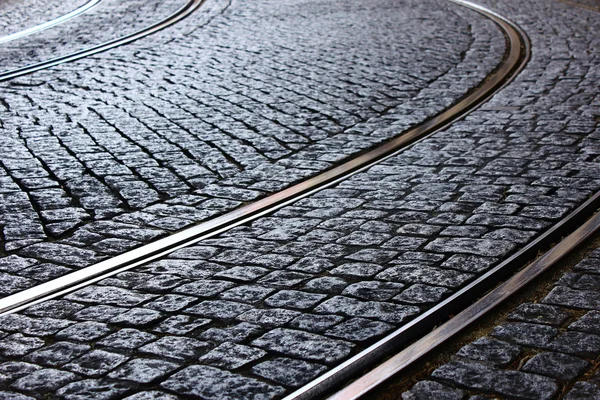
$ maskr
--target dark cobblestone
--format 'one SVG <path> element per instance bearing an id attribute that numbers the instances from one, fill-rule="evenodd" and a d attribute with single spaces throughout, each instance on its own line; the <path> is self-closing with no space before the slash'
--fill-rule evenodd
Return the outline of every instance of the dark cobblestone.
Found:
<path id="1" fill-rule="evenodd" d="M 308 382 L 319 375 L 322 372 L 326 370 L 325 366 L 304 361 L 285 358 L 278 358 L 261 363 L 253 367 L 252 371 L 257 375 L 275 382 L 282 385 L 290 387 L 297 387 Z"/>
<path id="2" fill-rule="evenodd" d="M 403 399 L 430 398 L 437 395 L 439 390 L 452 396 L 456 387 L 468 390 L 460 396 L 476 393 L 495 397 L 499 394 L 507 397 L 539 399 L 557 397 L 567 399 L 595 399 L 600 393 L 596 361 L 600 351 L 597 311 L 589 311 L 573 323 L 572 319 L 578 306 L 566 301 L 562 304 L 550 306 L 545 304 L 527 303 L 520 305 L 507 316 L 508 320 L 524 322 L 504 323 L 492 329 L 490 334 L 503 341 L 486 336 L 478 339 L 461 348 L 452 361 L 435 370 L 431 378 L 440 380 L 450 386 L 439 388 L 428 381 L 421 381 L 409 391 L 403 394 Z M 572 284 L 574 273 L 566 272 L 555 284 L 551 294 Z M 596 249 L 591 256 L 598 254 Z M 597 286 L 594 294 L 600 290 Z M 576 299 L 576 295 L 568 298 Z"/>
<path id="3" fill-rule="evenodd" d="M 273 398 L 284 393 L 284 391 L 281 387 L 268 385 L 255 379 L 244 378 L 234 374 L 211 367 L 205 366 L 191 366 L 177 373 L 161 385 L 165 388 L 183 395 L 192 395 L 207 399 L 252 399 L 256 398 L 269 399 Z"/>

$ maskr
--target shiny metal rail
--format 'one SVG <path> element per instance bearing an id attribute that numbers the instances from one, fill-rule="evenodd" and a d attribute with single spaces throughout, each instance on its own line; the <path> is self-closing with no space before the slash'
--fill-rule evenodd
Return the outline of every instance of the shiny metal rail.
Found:
<path id="1" fill-rule="evenodd" d="M 0 44 L 4 43 L 24 37 L 44 30 L 49 28 L 63 23 L 84 13 L 101 2 L 103 0 L 91 0 L 84 4 L 80 7 L 66 14 L 54 19 L 38 25 L 32 27 L 6 36 L 0 37 Z"/>
<path id="2" fill-rule="evenodd" d="M 79 51 L 73 53 L 23 67 L 17 69 L 6 71 L 0 73 L 0 82 L 35 72 L 44 69 L 83 58 L 92 55 L 126 44 L 155 33 L 172 25 L 180 21 L 188 16 L 196 10 L 205 0 L 188 0 L 184 6 L 168 17 L 150 26 L 123 37 L 119 38 Z"/>
<path id="3" fill-rule="evenodd" d="M 530 283 L 565 257 L 572 251 L 600 229 L 600 212 L 596 213 L 585 223 L 538 259 L 517 273 L 511 278 L 458 314 L 445 323 L 352 383 L 328 398 L 328 400 L 351 400 L 359 398 L 377 387 L 391 377 L 402 372 L 472 324 Z M 598 206 L 599 192 L 583 206 L 579 209 L 587 210 Z M 485 279 L 485 275 L 480 280 Z"/>
<path id="4" fill-rule="evenodd" d="M 363 154 L 350 158 L 342 164 L 279 192 L 215 218 L 183 230 L 172 235 L 85 268 L 4 298 L 0 300 L 0 314 L 15 312 L 32 305 L 70 292 L 121 272 L 149 262 L 166 255 L 178 249 L 188 246 L 275 211 L 298 200 L 344 180 L 355 174 L 364 170 L 393 156 L 406 147 L 446 127 L 463 117 L 509 82 L 525 65 L 529 58 L 529 43 L 521 30 L 498 15 L 473 3 L 460 0 L 450 0 L 492 18 L 506 34 L 509 45 L 507 53 L 503 61 L 487 78 L 484 83 L 470 92 L 459 102 L 435 117 L 411 129 L 398 137 Z M 193 0 L 195 4 L 202 0 Z"/>

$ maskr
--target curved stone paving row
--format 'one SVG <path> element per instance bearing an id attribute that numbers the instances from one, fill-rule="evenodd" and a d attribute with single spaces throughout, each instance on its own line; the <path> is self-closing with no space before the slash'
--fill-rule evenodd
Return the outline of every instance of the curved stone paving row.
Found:
<path id="1" fill-rule="evenodd" d="M 599 106 L 595 85 L 598 80 L 596 27 L 600 22 L 596 15 L 576 14 L 577 24 L 566 18 L 562 6 L 541 1 L 503 6 L 502 12 L 513 15 L 532 38 L 534 56 L 522 74 L 483 108 L 445 130 L 426 139 L 381 164 L 266 217 L 175 253 L 162 260 L 114 276 L 58 299 L 36 305 L 0 320 L 4 337 L 0 340 L 1 371 L 5 371 L 4 391 L 32 395 L 48 392 L 68 398 L 81 398 L 90 393 L 108 398 L 132 395 L 131 399 L 190 395 L 208 399 L 280 397 L 323 373 L 451 294 L 544 231 L 600 188 L 599 174 L 600 136 L 597 118 Z"/>
<path id="2" fill-rule="evenodd" d="M 96 56 L 60 66 L 2 84 L 0 115 L 6 137 L 0 159 L 0 194 L 4 201 L 0 215 L 5 257 L 0 264 L 3 295 L 35 285 L 231 209 L 328 168 L 345 157 L 375 145 L 436 114 L 480 82 L 497 65 L 504 51 L 504 38 L 492 22 L 453 3 L 379 1 L 365 5 L 359 2 L 305 2 L 209 3 L 187 19 L 158 34 Z"/>
<path id="3" fill-rule="evenodd" d="M 52 1 L 44 1 L 42 5 L 39 0 L 5 0 L 0 3 L 0 37 L 13 34 L 67 14 L 85 4 L 88 0 L 82 0 L 60 1 L 56 0 Z"/>
<path id="4" fill-rule="evenodd" d="M 74 19 L 46 30 L 9 42 L 0 44 L 0 52 L 1 72 L 7 71 L 62 56 L 131 34 L 157 22 L 171 15 L 184 5 L 185 1 L 181 0 L 127 1 L 104 0 L 99 4 Z"/>

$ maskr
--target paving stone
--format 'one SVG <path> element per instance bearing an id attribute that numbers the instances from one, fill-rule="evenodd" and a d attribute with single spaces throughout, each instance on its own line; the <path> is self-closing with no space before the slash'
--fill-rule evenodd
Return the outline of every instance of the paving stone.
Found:
<path id="1" fill-rule="evenodd" d="M 234 284 L 230 282 L 214 280 L 198 280 L 181 286 L 180 286 L 175 289 L 175 292 L 188 295 L 204 298 L 208 298 L 213 297 L 221 292 L 234 286 Z"/>
<path id="2" fill-rule="evenodd" d="M 248 285 L 242 286 L 240 285 L 221 293 L 219 297 L 226 300 L 230 300 L 253 304 L 263 301 L 265 298 L 275 291 L 275 289 L 263 286 L 257 285 Z"/>
<path id="3" fill-rule="evenodd" d="M 0 395 L 3 399 L 10 400 L 34 400 L 34 398 L 32 397 L 17 393 L 4 391 L 0 391 Z"/>
<path id="4" fill-rule="evenodd" d="M 180 310 L 186 307 L 193 302 L 197 301 L 197 298 L 189 296 L 177 295 L 173 294 L 169 294 L 158 298 L 150 303 L 146 303 L 145 306 L 146 307 L 154 310 L 166 312 L 175 312 Z"/>
<path id="5" fill-rule="evenodd" d="M 309 281 L 304 285 L 304 289 L 313 290 L 318 292 L 333 293 L 341 293 L 344 288 L 348 286 L 349 282 L 342 278 L 336 277 L 319 277 L 321 278 L 316 278 Z"/>
<path id="6" fill-rule="evenodd" d="M 293 357 L 314 361 L 318 361 L 330 364 L 340 360 L 347 356 L 354 345 L 345 341 L 330 339 L 320 335 L 287 329 L 277 328 L 252 341 L 253 345 L 263 348 L 267 350 L 274 351 Z"/>
<path id="7" fill-rule="evenodd" d="M 575 322 L 573 324 L 569 325 L 569 329 L 584 332 L 600 335 L 600 312 L 596 311 L 590 311 L 583 316 Z"/>
<path id="8" fill-rule="evenodd" d="M 389 281 L 398 282 L 434 285 L 450 287 L 451 288 L 460 287 L 473 278 L 472 274 L 458 272 L 420 264 L 408 264 L 389 268 L 377 275 L 376 278 Z"/>
<path id="9" fill-rule="evenodd" d="M 208 348 L 208 343 L 185 337 L 169 336 L 164 336 L 158 340 L 139 348 L 140 352 L 178 360 L 186 360 L 195 357 Z"/>
<path id="10" fill-rule="evenodd" d="M 600 289 L 600 276 L 590 274 L 568 273 L 563 275 L 559 281 L 558 280 L 558 285 L 567 286 L 574 289 L 585 290 L 596 290 Z"/>
<path id="11" fill-rule="evenodd" d="M 553 398 L 558 391 L 558 387 L 554 380 L 538 375 L 524 373 L 516 371 L 509 371 L 495 368 L 476 363 L 470 363 L 459 361 L 455 361 L 444 365 L 433 372 L 432 376 L 435 378 L 449 381 L 467 388 L 495 392 L 499 393 L 506 396 L 517 396 L 523 398 L 549 399 Z"/>
<path id="12" fill-rule="evenodd" d="M 497 258 L 484 257 L 469 255 L 456 254 L 453 255 L 441 265 L 442 267 L 470 273 L 480 273 L 487 270 L 494 264 L 497 262 Z"/>
<path id="13" fill-rule="evenodd" d="M 18 357 L 26 355 L 34 350 L 44 346 L 45 342 L 38 338 L 25 336 L 21 334 L 17 333 L 6 337 L 0 341 L 0 355 L 4 357 Z"/>
<path id="14" fill-rule="evenodd" d="M 128 328 L 124 328 L 104 338 L 96 343 L 97 345 L 122 349 L 136 349 L 145 344 L 157 338 L 156 336 L 149 333 L 134 329 Z"/>
<path id="15" fill-rule="evenodd" d="M 107 335 L 111 332 L 111 328 L 107 324 L 89 321 L 74 324 L 56 333 L 55 338 L 61 340 L 70 340 L 80 342 L 88 342 L 102 337 Z"/>
<path id="16" fill-rule="evenodd" d="M 364 301 L 360 301 L 352 298 L 340 296 L 336 296 L 322 303 L 314 309 L 314 313 L 331 314 L 339 314 L 352 317 L 373 318 L 382 321 L 393 323 L 401 323 L 419 313 L 419 308 L 412 306 L 404 306 L 386 302 Z"/>
<path id="17" fill-rule="evenodd" d="M 180 365 L 162 360 L 152 359 L 134 359 L 124 364 L 120 367 L 112 372 L 108 375 L 110 378 L 126 380 L 146 384 L 166 375 L 178 368 Z"/>
<path id="18" fill-rule="evenodd" d="M 90 346 L 85 344 L 79 344 L 68 342 L 58 342 L 36 350 L 24 358 L 26 360 L 37 364 L 55 367 L 61 366 L 82 355 L 90 350 Z"/>
<path id="19" fill-rule="evenodd" d="M 164 315 L 158 311 L 150 309 L 144 308 L 140 308 L 136 307 L 132 308 L 125 312 L 117 315 L 111 318 L 109 322 L 119 325 L 129 327 L 134 327 L 138 328 L 150 325 L 162 319 Z"/>
<path id="20" fill-rule="evenodd" d="M 111 305 L 115 306 L 128 307 L 135 306 L 152 299 L 157 296 L 143 294 L 125 289 L 116 287 L 110 287 L 106 286 L 102 287 L 96 286 L 87 286 L 77 291 L 67 295 L 65 298 L 71 300 L 87 304 Z"/>
<path id="21" fill-rule="evenodd" d="M 199 360 L 201 363 L 224 369 L 235 369 L 264 357 L 268 353 L 263 350 L 251 347 L 228 342 L 225 342 L 220 345 L 203 356 Z"/>
<path id="22" fill-rule="evenodd" d="M 177 397 L 173 395 L 160 391 L 149 391 L 145 392 L 139 392 L 130 396 L 129 396 L 124 399 L 131 400 L 177 400 Z"/>
<path id="23" fill-rule="evenodd" d="M 31 306 L 24 311 L 29 315 L 40 317 L 64 318 L 84 308 L 84 306 L 76 303 L 63 300 L 51 300 Z"/>
<path id="24" fill-rule="evenodd" d="M 535 355 L 535 356 L 528 360 L 521 370 L 525 372 L 548 376 L 558 380 L 565 380 L 570 381 L 582 374 L 590 366 L 589 362 L 579 358 L 560 353 L 549 352 Z"/>
<path id="25" fill-rule="evenodd" d="M 600 272 L 600 260 L 597 259 L 599 258 L 588 258 L 583 260 L 576 265 L 574 269 L 575 271 L 579 271 L 599 274 Z"/>
<path id="26" fill-rule="evenodd" d="M 123 307 L 119 307 L 99 305 L 100 306 L 95 306 L 87 307 L 79 311 L 73 315 L 74 319 L 82 321 L 90 321 L 107 322 L 116 316 L 127 311 L 127 309 Z"/>
<path id="27" fill-rule="evenodd" d="M 438 238 L 433 241 L 424 248 L 431 251 L 446 253 L 461 253 L 472 254 L 487 257 L 493 257 L 504 256 L 516 247 L 513 243 L 506 241 L 483 239 L 455 238 Z"/>
<path id="28" fill-rule="evenodd" d="M 29 335 L 40 336 L 47 336 L 53 334 L 62 329 L 72 324 L 72 322 L 65 320 L 43 317 L 45 318 L 31 318 L 26 316 L 14 314 L 8 314 L 0 318 L 0 322 L 4 330 L 11 332 L 22 332 Z"/>
<path id="29" fill-rule="evenodd" d="M 237 266 L 215 274 L 215 277 L 222 278 L 226 278 L 239 281 L 247 282 L 252 281 L 263 276 L 267 274 L 270 270 L 261 267 L 247 266 Z"/>
<path id="30" fill-rule="evenodd" d="M 34 372 L 42 368 L 38 365 L 33 364 L 29 363 L 21 362 L 7 361 L 9 362 L 3 362 L 0 366 L 0 383 L 4 385 L 14 380 L 21 378 Z"/>
<path id="31" fill-rule="evenodd" d="M 464 398 L 465 392 L 459 389 L 455 389 L 437 382 L 424 380 L 414 385 L 410 390 L 402 394 L 402 400 L 424 400 L 433 398 L 443 400 L 460 400 Z"/>
<path id="32" fill-rule="evenodd" d="M 258 283 L 263 284 L 281 287 L 292 287 L 312 277 L 307 274 L 296 272 L 280 271 L 276 271 L 268 274 L 257 281 Z"/>
<path id="33" fill-rule="evenodd" d="M 586 382 L 577 382 L 573 387 L 567 394 L 565 398 L 567 400 L 585 400 L 597 398 L 600 393 L 600 386 L 592 383 Z"/>
<path id="34" fill-rule="evenodd" d="M 183 395 L 187 395 L 196 396 L 207 399 L 271 399 L 282 395 L 284 391 L 281 387 L 268 385 L 255 379 L 242 377 L 210 366 L 190 366 L 175 374 L 160 385 L 164 388 Z"/>
<path id="35" fill-rule="evenodd" d="M 523 350 L 522 347 L 488 337 L 482 337 L 464 346 L 457 352 L 457 356 L 462 357 L 469 358 L 473 360 L 488 362 L 500 366 L 505 366 L 516 360 Z"/>
<path id="36" fill-rule="evenodd" d="M 264 303 L 268 306 L 273 307 L 290 308 L 304 310 L 312 307 L 326 297 L 326 295 L 307 293 L 301 291 L 289 290 L 282 290 L 267 298 Z"/>
<path id="37" fill-rule="evenodd" d="M 443 287 L 420 284 L 414 284 L 409 287 L 393 298 L 393 300 L 405 303 L 414 304 L 419 304 L 436 303 L 452 292 Z"/>
<path id="38" fill-rule="evenodd" d="M 239 321 L 254 323 L 267 327 L 277 327 L 283 325 L 300 315 L 300 312 L 286 309 L 252 309 L 240 315 L 236 319 Z"/>
<path id="39" fill-rule="evenodd" d="M 188 313 L 198 315 L 202 317 L 224 319 L 224 320 L 231 319 L 253 308 L 248 305 L 230 301 L 216 300 L 218 301 L 204 301 L 197 305 L 185 309 L 184 311 Z"/>
<path id="40" fill-rule="evenodd" d="M 153 328 L 153 331 L 163 333 L 167 333 L 177 335 L 183 335 L 188 334 L 198 328 L 208 324 L 212 321 L 208 319 L 198 318 L 194 318 L 189 316 L 183 315 L 177 315 L 166 319 L 162 322 Z"/>
<path id="41" fill-rule="evenodd" d="M 94 377 L 102 376 L 103 375 L 117 367 L 128 359 L 128 357 L 117 353 L 100 350 L 94 350 L 74 360 L 63 367 L 78 374 Z"/>
<path id="42" fill-rule="evenodd" d="M 290 322 L 289 326 L 297 328 L 301 330 L 316 333 L 322 332 L 339 323 L 345 319 L 341 316 L 329 315 L 302 314 Z"/>
<path id="43" fill-rule="evenodd" d="M 589 358 L 594 358 L 600 355 L 600 336 L 581 332 L 565 332 L 559 336 L 549 344 L 548 348 L 561 352 Z"/>
<path id="44" fill-rule="evenodd" d="M 127 400 L 177 400 L 176 396 L 160 391 L 148 391 L 146 392 L 139 392 L 125 398 Z"/>
<path id="45" fill-rule="evenodd" d="M 257 335 L 263 332 L 263 329 L 260 325 L 243 322 L 226 328 L 212 328 L 208 329 L 199 336 L 200 339 L 215 343 L 231 342 L 238 343 L 247 340 L 249 337 Z"/>
<path id="46" fill-rule="evenodd" d="M 543 304 L 529 303 L 518 306 L 508 317 L 508 319 L 518 321 L 535 323 L 540 324 L 546 324 L 556 326 L 560 326 L 571 316 L 569 313 L 558 308 Z"/>
<path id="47" fill-rule="evenodd" d="M 73 265 L 85 265 L 92 264 L 101 260 L 101 258 L 95 252 L 78 248 L 77 247 L 56 243 L 36 243 L 20 251 L 20 255 L 27 257 L 37 258 L 41 258 L 51 262 L 62 264 L 67 263 Z"/>
<path id="48" fill-rule="evenodd" d="M 275 359 L 263 362 L 252 367 L 252 372 L 257 375 L 282 385 L 290 387 L 298 387 L 309 382 L 326 370 L 325 366 L 300 360 L 285 358 L 275 358 Z"/>
<path id="49" fill-rule="evenodd" d="M 21 291 L 27 289 L 32 286 L 36 283 L 30 279 L 22 277 L 16 276 L 6 273 L 0 273 L 0 295 L 7 296 Z"/>
<path id="50" fill-rule="evenodd" d="M 557 336 L 559 332 L 556 328 L 544 325 L 540 325 L 527 323 L 507 323 L 500 326 L 495 327 L 491 334 L 496 338 L 517 344 L 533 347 L 546 346 Z"/>
<path id="51" fill-rule="evenodd" d="M 352 318 L 345 322 L 341 323 L 330 329 L 324 332 L 325 335 L 344 339 L 355 342 L 362 342 L 380 336 L 394 328 L 394 326 L 386 323 L 360 318 Z"/>
<path id="52" fill-rule="evenodd" d="M 388 300 L 398 293 L 405 285 L 397 283 L 389 282 L 367 281 L 363 281 L 347 286 L 342 293 L 342 295 L 357 297 L 361 299 L 367 300 L 384 301 Z"/>
<path id="53" fill-rule="evenodd" d="M 544 298 L 543 302 L 549 304 L 574 308 L 600 310 L 600 293 L 593 291 L 577 290 L 562 286 L 557 286 Z"/>
<path id="54" fill-rule="evenodd" d="M 88 379 L 71 383 L 63 387 L 56 392 L 56 395 L 68 400 L 82 400 L 92 398 L 97 399 L 105 400 L 121 397 L 132 389 L 132 385 L 130 383 L 93 379 Z"/>
<path id="55" fill-rule="evenodd" d="M 78 376 L 69 372 L 52 369 L 40 369 L 15 381 L 11 386 L 12 387 L 18 390 L 37 394 L 56 390 L 66 384 L 78 379 Z"/>

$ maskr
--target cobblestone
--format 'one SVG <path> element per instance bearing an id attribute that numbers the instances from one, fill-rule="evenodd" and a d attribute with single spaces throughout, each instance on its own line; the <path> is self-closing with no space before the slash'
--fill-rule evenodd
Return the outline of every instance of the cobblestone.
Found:
<path id="1" fill-rule="evenodd" d="M 81 377 L 55 390 L 54 395 L 73 398 L 125 397 L 143 390 L 137 383 L 148 381 L 154 392 L 209 398 L 278 398 L 349 357 L 459 289 L 542 232 L 600 188 L 595 170 L 598 154 L 594 63 L 597 38 L 582 26 L 597 26 L 595 16 L 578 14 L 576 24 L 564 15 L 563 5 L 536 1 L 493 5 L 519 22 L 533 39 L 534 56 L 520 76 L 475 113 L 381 163 L 312 196 L 159 260 L 84 288 L 59 299 L 2 319 L 3 351 L 20 351 L 1 356 L 12 362 L 33 362 Z M 210 2 L 206 10 L 155 36 L 97 56 L 4 83 L 0 115 L 7 139 L 0 161 L 3 254 L 0 269 L 26 286 L 44 280 L 44 269 L 56 276 L 224 212 L 328 168 L 345 157 L 364 150 L 443 110 L 486 76 L 504 52 L 504 38 L 488 21 L 455 5 L 413 1 L 333 4 Z M 596 280 L 578 275 L 564 282 L 539 306 L 520 310 L 488 339 L 498 350 L 478 353 L 473 346 L 450 368 L 438 370 L 436 377 L 445 381 L 418 386 L 452 398 L 475 389 L 508 396 L 552 397 L 562 384 L 549 376 L 502 369 L 525 346 L 590 361 L 600 347 L 588 319 L 566 333 L 564 315 L 550 310 L 567 307 L 592 312 L 598 308 L 590 287 Z M 79 348 L 55 335 L 80 323 L 104 324 L 105 332 Z M 598 263 L 589 261 L 577 267 L 582 275 L 598 274 Z M 407 31 L 419 27 L 419 40 L 404 46 Z M 70 359 L 45 365 L 53 352 Z M 17 393 L 10 386 L 18 377 L 11 377 L 0 389 Z M 290 378 L 289 364 L 302 373 Z M 445 385 L 451 381 L 462 385 L 458 391 Z M 484 376 L 499 373 L 494 383 Z"/>
<path id="2" fill-rule="evenodd" d="M 402 395 L 404 399 L 431 398 L 440 392 L 453 396 L 456 389 L 464 389 L 460 396 L 474 395 L 495 396 L 538 399 L 547 398 L 581 399 L 593 399 L 599 396 L 597 357 L 600 353 L 600 337 L 595 334 L 598 330 L 597 312 L 593 310 L 577 317 L 578 307 L 570 304 L 551 305 L 527 302 L 518 306 L 506 318 L 516 322 L 504 323 L 491 329 L 490 336 L 484 336 L 462 347 L 450 362 L 439 367 L 425 380 L 419 382 Z M 559 288 L 564 288 L 572 282 L 573 272 L 566 272 L 561 278 L 556 280 L 545 301 Z M 594 251 L 583 262 L 594 258 Z M 437 386 L 441 383 L 448 386 Z"/>
<path id="3" fill-rule="evenodd" d="M 397 3 L 381 0 L 365 9 L 355 4 L 341 10 L 332 5 L 258 4 L 247 5 L 211 0 L 198 13 L 164 32 L 107 53 L 57 67 L 4 85 L 2 120 L 6 135 L 5 151 L 0 155 L 2 194 L 6 204 L 1 222 L 7 256 L 17 252 L 28 258 L 49 256 L 69 245 L 71 255 L 86 251 L 84 259 L 58 257 L 48 260 L 60 266 L 53 278 L 231 209 L 321 171 L 346 156 L 364 150 L 439 112 L 484 78 L 500 59 L 504 42 L 489 21 L 451 4 L 435 4 L 436 12 L 423 13 L 421 2 L 411 2 L 399 12 L 380 12 L 398 8 Z M 64 54 L 73 43 L 65 43 L 66 32 L 89 32 L 77 35 L 77 45 L 128 32 L 173 11 L 182 1 L 118 5 L 111 0 L 105 0 L 91 12 L 20 45 L 0 49 L 0 58 L 17 64 L 43 57 L 43 49 Z M 336 200 L 339 191 L 317 201 L 308 198 L 298 206 L 315 208 L 310 216 L 325 218 L 332 208 L 342 213 L 365 202 L 350 195 Z M 326 232 L 344 243 L 388 238 L 388 229 L 369 222 L 361 232 Z M 427 15 L 427 24 L 419 23 L 420 41 L 404 45 L 402 41 L 420 16 Z M 238 48 L 228 48 L 230 37 L 248 37 L 252 31 L 253 40 L 240 42 Z M 320 37 L 331 37 L 333 31 L 340 42 L 314 42 Z M 281 238 L 281 229 L 274 227 L 263 234 Z M 385 34 L 367 34 L 377 26 L 387 26 Z M 343 48 L 362 49 L 350 57 Z M 405 204 L 420 209 L 419 199 Z M 22 112 L 27 106 L 36 111 L 30 115 Z M 356 32 L 366 32 L 358 42 Z M 138 79 L 142 67 L 145 82 Z M 36 284 L 23 280 L 23 287 Z M 123 79 L 113 77 L 117 69 Z M 265 34 L 274 29 L 282 34 Z M 450 47 L 445 39 L 454 37 Z M 259 56 L 255 43 L 261 43 Z"/>

